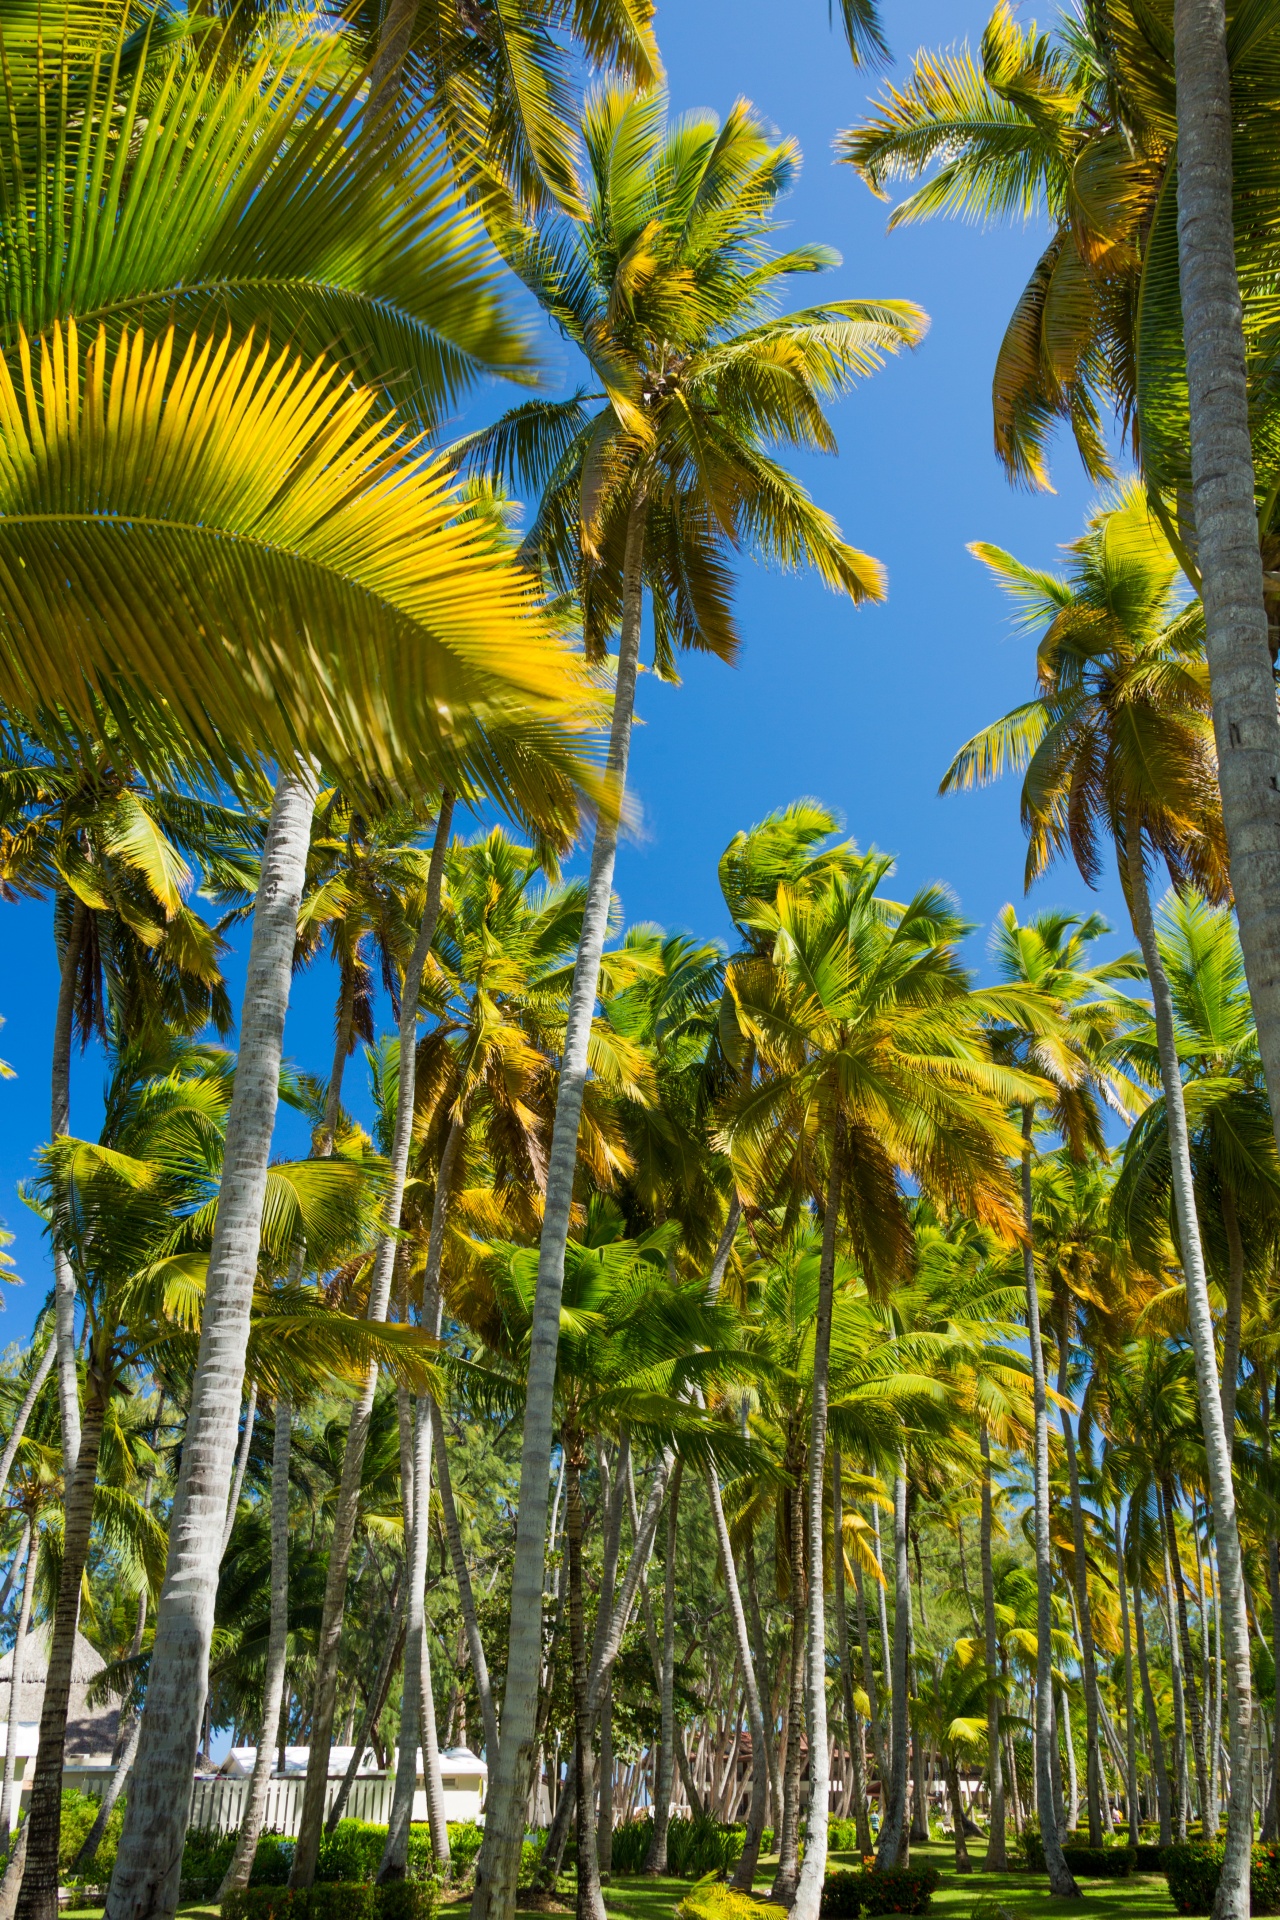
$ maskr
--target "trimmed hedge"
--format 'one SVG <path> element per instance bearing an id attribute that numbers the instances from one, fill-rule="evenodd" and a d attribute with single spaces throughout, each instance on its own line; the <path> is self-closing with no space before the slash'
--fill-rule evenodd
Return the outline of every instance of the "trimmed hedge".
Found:
<path id="1" fill-rule="evenodd" d="M 826 1876 L 821 1901 L 821 1913 L 825 1920 L 853 1920 L 857 1914 L 923 1914 L 929 1911 L 932 1895 L 941 1877 L 934 1866 L 908 1866 L 877 1872 L 862 1870 L 843 1870 Z"/>
<path id="2" fill-rule="evenodd" d="M 1135 1850 L 1137 1871 L 1161 1871 L 1165 1867 L 1167 1849 L 1159 1843 L 1141 1842 Z"/>
<path id="3" fill-rule="evenodd" d="M 377 1886 L 360 1883 L 324 1883 L 305 1889 L 262 1887 L 234 1891 L 223 1900 L 221 1910 L 223 1920 L 432 1920 L 436 1902 L 435 1884 L 409 1880 Z"/>
<path id="4" fill-rule="evenodd" d="M 1095 1847 L 1069 1844 L 1063 1848 L 1065 1862 L 1073 1874 L 1094 1878 L 1128 1878 L 1137 1863 L 1137 1850 L 1131 1847 L 1116 1845 Z"/>
<path id="5" fill-rule="evenodd" d="M 1225 1851 L 1224 1842 L 1210 1843 L 1196 1841 L 1173 1845 L 1166 1850 L 1163 1866 L 1170 1894 L 1177 1911 L 1184 1915 L 1211 1914 Z M 1280 1914 L 1280 1846 L 1268 1843 L 1255 1845 L 1252 1850 L 1251 1889 L 1251 1910 L 1254 1916 Z"/>

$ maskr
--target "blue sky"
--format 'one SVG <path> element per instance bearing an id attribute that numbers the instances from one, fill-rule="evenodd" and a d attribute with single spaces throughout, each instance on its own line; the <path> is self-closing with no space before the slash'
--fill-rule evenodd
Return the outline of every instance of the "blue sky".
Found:
<path id="1" fill-rule="evenodd" d="M 642 680 L 631 784 L 643 810 L 642 832 L 620 852 L 616 884 L 627 918 L 725 936 L 715 863 L 731 834 L 792 798 L 814 794 L 840 812 L 850 833 L 899 856 L 899 889 L 945 879 L 984 932 L 1005 900 L 1022 900 L 1023 847 L 1015 786 L 941 800 L 936 785 L 954 749 L 981 725 L 1029 694 L 1032 647 L 1010 635 L 1004 605 L 965 543 L 990 539 L 1041 565 L 1079 531 L 1091 494 L 1069 444 L 1058 446 L 1052 495 L 1011 491 L 992 455 L 989 394 L 993 355 L 1043 239 L 1037 232 L 936 223 L 886 234 L 886 209 L 830 151 L 834 133 L 858 118 L 875 78 L 853 71 L 822 0 L 665 0 L 657 19 L 674 110 L 725 109 L 741 94 L 801 145 L 806 164 L 786 210 L 795 237 L 837 246 L 845 264 L 823 282 L 802 282 L 798 301 L 823 293 L 909 297 L 932 317 L 924 345 L 889 365 L 836 411 L 840 456 L 798 463 L 807 484 L 852 541 L 886 563 L 890 590 L 884 606 L 856 611 L 811 580 L 741 565 L 739 611 L 744 644 L 737 668 L 693 658 L 678 689 Z M 40 1226 L 15 1193 L 48 1129 L 50 1040 L 56 989 L 50 911 L 38 902 L 0 906 L 0 1053 L 18 1072 L 0 1087 L 0 1214 L 13 1232 L 23 1289 L 8 1291 L 0 1342 L 24 1337 L 50 1282 Z M 919 49 L 978 39 L 987 9 L 977 0 L 887 0 L 885 18 L 900 68 Z M 300 1065 L 325 1073 L 331 1056 L 332 982 L 322 964 L 296 983 L 286 1045 Z M 1064 869 L 1037 888 L 1034 905 L 1100 906 L 1118 926 L 1122 909 L 1114 883 L 1095 896 Z M 75 1063 L 72 1128 L 91 1133 L 100 1110 L 101 1062 L 92 1052 Z M 282 1116 L 279 1152 L 305 1150 L 297 1118 Z M 228 971 L 238 1000 L 244 956 L 233 955 Z M 362 1075 L 357 1061 L 347 1079 L 357 1112 Z M 982 965 L 984 933 L 978 934 L 972 960 Z"/>

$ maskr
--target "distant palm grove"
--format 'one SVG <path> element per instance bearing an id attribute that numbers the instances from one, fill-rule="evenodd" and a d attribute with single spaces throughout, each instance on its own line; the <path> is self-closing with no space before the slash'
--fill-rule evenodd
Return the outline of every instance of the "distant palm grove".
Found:
<path id="1" fill-rule="evenodd" d="M 896 22 L 864 0 L 832 9 L 852 123 L 832 133 L 847 192 L 892 197 L 891 223 L 948 217 L 1035 224 L 1044 247 L 990 358 L 994 452 L 1013 484 L 1045 489 L 1055 432 L 1097 486 L 1085 526 L 1059 559 L 974 545 L 1027 647 L 1025 697 L 936 768 L 941 788 L 1018 787 L 1028 887 L 1054 869 L 1117 884 L 1128 919 L 1013 905 L 977 930 L 941 881 L 917 888 L 822 796 L 767 794 L 718 860 L 729 942 L 627 919 L 613 889 L 639 673 L 674 681 L 689 651 L 734 666 L 751 561 L 813 574 L 854 609 L 889 583 L 792 471 L 800 455 L 836 452 L 835 404 L 926 335 L 928 315 L 885 290 L 824 298 L 833 249 L 781 228 L 801 153 L 750 101 L 670 114 L 651 0 L 5 0 L 0 10 L 0 894 L 46 904 L 54 939 L 23 965 L 56 971 L 48 1111 L 20 1197 L 40 1217 L 53 1285 L 0 1367 L 0 1920 L 52 1920 L 66 1903 L 117 1919 L 333 1920 L 575 1911 L 581 1920 L 843 1920 L 941 1905 L 1001 1920 L 1147 1872 L 1146 1913 L 1280 1911 L 1280 1151 L 1280 736 L 1274 666 L 1280 627 L 1280 3 L 1092 0 L 1038 28 L 999 0 L 978 45 L 922 53 L 886 82 Z M 292 981 L 306 968 L 332 998 L 332 1040 L 305 1060 L 283 1046 Z M 535 312 L 565 345 L 572 384 L 548 386 Z M 100 1128 L 82 1100 L 84 1048 L 106 1069 Z"/>

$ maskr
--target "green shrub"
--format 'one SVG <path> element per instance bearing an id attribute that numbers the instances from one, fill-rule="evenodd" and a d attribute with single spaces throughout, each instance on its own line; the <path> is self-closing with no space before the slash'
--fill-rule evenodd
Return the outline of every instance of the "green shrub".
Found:
<path id="1" fill-rule="evenodd" d="M 939 1872 L 933 1866 L 909 1866 L 877 1872 L 862 1870 L 845 1870 L 829 1874 L 824 1883 L 820 1910 L 825 1920 L 853 1920 L 857 1914 L 923 1914 L 929 1911 L 932 1895 L 939 1883 Z"/>
<path id="2" fill-rule="evenodd" d="M 457 1876 L 464 1874 L 473 1865 L 483 1840 L 483 1828 L 475 1821 L 448 1823 L 448 1832 L 450 1848 L 451 1871 Z"/>
<path id="3" fill-rule="evenodd" d="M 708 1874 L 728 1871 L 735 1865 L 741 1853 L 745 1830 L 742 1826 L 726 1825 L 705 1816 L 699 1819 L 685 1817 L 671 1820 L 668 1831 L 668 1871 L 673 1877 L 700 1880 Z"/>
<path id="4" fill-rule="evenodd" d="M 615 1874 L 636 1875 L 642 1873 L 653 1833 L 653 1818 L 646 1815 L 630 1821 L 616 1828 L 612 1837 L 612 1870 Z"/>
<path id="5" fill-rule="evenodd" d="M 1042 1837 L 1038 1829 L 1028 1825 L 1021 1836 L 1021 1851 L 1026 1870 L 1036 1873 L 1045 1873 L 1047 1869 Z"/>
<path id="6" fill-rule="evenodd" d="M 1132 1872 L 1137 1860 L 1136 1850 L 1122 1845 L 1092 1847 L 1087 1845 L 1066 1845 L 1063 1850 L 1066 1863 L 1073 1874 L 1094 1878 L 1128 1878 Z"/>
<path id="7" fill-rule="evenodd" d="M 1189 1842 L 1167 1848 L 1163 1865 L 1170 1894 L 1177 1911 L 1185 1916 L 1211 1913 L 1225 1850 L 1224 1843 Z M 1269 1843 L 1254 1846 L 1252 1852 L 1251 1887 L 1251 1911 L 1255 1916 L 1280 1913 L 1280 1847 Z"/>
<path id="8" fill-rule="evenodd" d="M 1163 1868 L 1165 1863 L 1166 1848 L 1158 1843 L 1142 1841 L 1135 1850 L 1137 1871 L 1157 1871 Z"/>
<path id="9" fill-rule="evenodd" d="M 74 1789 L 63 1792 L 59 1844 L 59 1873 L 64 1880 L 70 1878 L 71 1867 L 96 1820 L 99 1809 L 99 1800 Z M 122 1794 L 113 1808 L 97 1852 L 90 1862 L 75 1877 L 74 1884 L 101 1886 L 109 1881 L 114 1868 L 125 1812 L 125 1798 Z"/>
<path id="10" fill-rule="evenodd" d="M 376 1875 L 387 1837 L 387 1827 L 346 1817 L 338 1823 L 332 1833 L 326 1832 L 321 1839 L 317 1862 L 316 1879 L 318 1883 L 372 1883 Z"/>
<path id="11" fill-rule="evenodd" d="M 831 1818 L 828 1822 L 828 1848 L 832 1851 L 856 1851 L 858 1847 L 857 1829 L 856 1822 L 851 1819 Z"/>
<path id="12" fill-rule="evenodd" d="M 230 1893 L 222 1903 L 223 1920 L 432 1920 L 436 1897 L 434 1883 L 409 1880 L 380 1887 L 363 1883 L 326 1883 L 296 1890 L 285 1887 L 255 1887 Z"/>
<path id="13" fill-rule="evenodd" d="M 695 1884 L 676 1908 L 677 1920 L 784 1920 L 786 1910 L 747 1892 L 728 1886 L 711 1872 Z"/>

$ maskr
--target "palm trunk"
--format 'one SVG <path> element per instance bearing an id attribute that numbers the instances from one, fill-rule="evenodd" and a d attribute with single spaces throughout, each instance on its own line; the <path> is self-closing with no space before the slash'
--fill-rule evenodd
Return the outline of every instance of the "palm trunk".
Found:
<path id="1" fill-rule="evenodd" d="M 805 1666 L 805 1629 L 803 1491 L 795 1461 L 790 1462 L 796 1480 L 790 1494 L 791 1610 L 791 1636 L 786 1750 L 783 1766 L 783 1800 L 778 1846 L 778 1862 L 770 1896 L 772 1902 L 790 1907 L 795 1896 L 799 1872 L 799 1824 L 804 1718 Z"/>
<path id="2" fill-rule="evenodd" d="M 356 977 L 353 967 L 345 961 L 341 965 L 339 994 L 335 1027 L 335 1048 L 326 1098 L 323 1120 L 316 1146 L 316 1158 L 326 1158 L 332 1155 L 342 1110 L 341 1096 L 346 1064 L 353 1049 Z"/>
<path id="3" fill-rule="evenodd" d="M 0 1499 L 4 1495 L 14 1460 L 36 1402 L 58 1352 L 56 1333 L 48 1342 L 34 1370 L 0 1457 Z"/>
<path id="4" fill-rule="evenodd" d="M 12 1673 L 2 1785 L 0 1789 L 0 1843 L 7 1859 L 13 1820 L 13 1791 L 16 1772 L 16 1750 L 19 1722 L 19 1709 L 22 1663 L 31 1614 L 35 1582 L 35 1562 L 38 1549 L 32 1524 L 29 1518 L 25 1524 L 22 1544 L 23 1570 L 18 1622 L 12 1652 Z"/>
<path id="5" fill-rule="evenodd" d="M 1168 1549 L 1161 1514 L 1161 1537 L 1165 1582 L 1165 1592 L 1174 1713 L 1175 1757 L 1175 1837 L 1179 1843 L 1186 1840 L 1188 1807 L 1186 1719 L 1182 1674 L 1182 1662 Z"/>
<path id="6" fill-rule="evenodd" d="M 824 1568 L 824 1527 L 830 1358 L 838 1223 L 843 1191 L 846 1134 L 842 1118 L 836 1118 L 825 1205 L 811 1379 L 812 1402 L 808 1468 L 808 1634 L 806 1696 L 809 1731 L 809 1802 L 805 1855 L 793 1910 L 795 1920 L 818 1920 L 827 1860 L 830 1782 L 826 1700 L 826 1636 Z M 836 1550 L 843 1553 L 842 1540 Z"/>
<path id="7" fill-rule="evenodd" d="M 763 1712 L 747 1626 L 716 1470 L 712 1465 L 707 1474 L 708 1495 L 730 1611 L 738 1663 L 742 1673 L 753 1749 L 751 1798 L 743 1847 L 730 1884 L 749 1893 L 753 1885 L 765 1818 L 768 1789 L 767 1765 L 765 1760 Z"/>
<path id="8" fill-rule="evenodd" d="M 1080 1494 L 1078 1460 L 1072 1421 L 1064 1404 L 1059 1413 L 1068 1466 L 1072 1524 L 1075 1598 L 1080 1638 L 1086 1712 L 1086 1790 L 1090 1847 L 1102 1846 L 1102 1819 L 1101 1800 L 1105 1785 L 1101 1775 L 1097 1671 L 1088 1584 L 1083 1515 Z M 1065 1294 L 1060 1303 L 1058 1392 L 1064 1403 L 1068 1398 L 1071 1306 Z"/>
<path id="9" fill-rule="evenodd" d="M 862 1569 L 856 1558 L 853 1564 L 856 1609 L 863 1682 L 868 1697 L 870 1733 L 877 1774 L 882 1783 L 887 1778 L 878 1683 L 873 1662 Z M 883 1598 L 883 1589 L 877 1581 L 878 1594 Z"/>
<path id="10" fill-rule="evenodd" d="M 57 1920 L 58 1904 L 60 1820 L 68 1706 L 72 1681 L 82 1581 L 88 1558 L 98 1461 L 106 1409 L 100 1391 L 90 1390 L 85 1409 L 75 1475 L 64 1504 L 63 1562 L 51 1635 L 48 1666 L 28 1820 L 30 1830 L 24 1874 L 16 1910 L 18 1920 Z"/>
<path id="11" fill-rule="evenodd" d="M 1036 1750 L 1038 1802 L 1041 1812 L 1041 1828 L 1051 1893 L 1059 1897 L 1079 1897 L 1079 1890 L 1063 1856 L 1051 1776 L 1053 1744 L 1053 1711 L 1051 1677 L 1052 1584 L 1049 1514 L 1049 1474 L 1047 1398 L 1034 1253 L 1031 1168 L 1034 1116 L 1032 1107 L 1024 1106 L 1022 1115 L 1023 1151 L 1021 1176 L 1025 1238 L 1023 1260 L 1029 1344 L 1033 1375 L 1034 1413 L 1035 1550 L 1037 1582 Z"/>
<path id="12" fill-rule="evenodd" d="M 588 1668 L 582 1566 L 583 1522 L 580 1445 L 576 1434 L 566 1435 L 566 1539 L 569 1575 L 569 1617 L 574 1706 L 575 1804 L 577 1852 L 577 1885 L 576 1908 L 578 1920 L 604 1920 L 605 1912 L 599 1876 L 596 1838 L 595 1783 L 588 1697 Z"/>
<path id="13" fill-rule="evenodd" d="M 1079 1785 L 1076 1759 L 1071 1726 L 1068 1695 L 1064 1684 L 1058 1691 L 1060 1706 L 1060 1732 L 1067 1759 L 1067 1772 L 1069 1796 L 1066 1826 L 1074 1833 L 1078 1823 L 1079 1801 Z"/>
<path id="14" fill-rule="evenodd" d="M 276 1398 L 272 1464 L 270 1533 L 271 1547 L 269 1636 L 264 1678 L 262 1714 L 254 1767 L 242 1815 L 235 1853 L 218 1894 L 220 1902 L 231 1890 L 248 1886 L 263 1821 L 277 1742 L 285 1679 L 288 1644 L 289 1567 L 289 1479 L 292 1418 L 291 1402 L 284 1394 Z"/>
<path id="15" fill-rule="evenodd" d="M 1228 1245 L 1229 1267 L 1226 1306 L 1223 1323 L 1223 1352 L 1221 1390 L 1222 1419 L 1228 1458 L 1233 1454 L 1235 1436 L 1237 1387 L 1239 1371 L 1245 1256 L 1235 1198 L 1229 1185 L 1224 1183 L 1221 1189 L 1221 1211 Z"/>
<path id="16" fill-rule="evenodd" d="M 1117 1500 L 1114 1512 L 1118 1600 L 1121 1617 L 1125 1683 L 1126 1717 L 1126 1794 L 1129 1828 L 1129 1843 L 1136 1847 L 1140 1841 L 1140 1816 L 1138 1807 L 1135 1700 L 1131 1627 L 1127 1591 L 1121 1507 Z"/>
<path id="17" fill-rule="evenodd" d="M 371 1363 L 351 1412 L 330 1545 L 325 1591 L 315 1657 L 316 1675 L 311 1714 L 309 1760 L 290 1885 L 308 1888 L 314 1881 L 323 1823 L 347 1580 L 359 1504 L 364 1458 L 377 1382 L 377 1365 Z M 417 1021 L 423 974 L 438 920 L 444 864 L 453 813 L 453 794 L 442 793 L 429 867 L 423 915 L 401 989 L 397 1106 L 385 1210 L 386 1229 L 380 1239 L 371 1280 L 367 1318 L 384 1321 L 388 1308 L 412 1133 L 416 1085 Z"/>
<path id="18" fill-rule="evenodd" d="M 992 1552 L 992 1504 L 990 1436 L 984 1420 L 979 1431 L 983 1465 L 982 1472 L 980 1548 L 985 1659 L 988 1679 L 987 1694 L 988 1752 L 991 1807 L 986 1872 L 1003 1873 L 1008 1872 L 1004 1792 L 1000 1731 L 1000 1690 L 998 1682 L 997 1649 Z"/>
<path id="19" fill-rule="evenodd" d="M 478 1619 L 473 1586 L 465 1555 L 452 1487 L 451 1472 L 441 1410 L 432 1405 L 434 1462 L 446 1536 L 453 1568 L 482 1719 L 486 1755 L 491 1765 L 498 1748 L 498 1729 L 489 1671 Z"/>
<path id="20" fill-rule="evenodd" d="M 765 1757 L 768 1770 L 772 1822 L 776 1825 L 781 1819 L 782 1785 L 771 1707 L 772 1697 L 767 1643 L 760 1606 L 753 1531 L 749 1530 L 744 1546 L 743 1554 L 752 1641 L 753 1662 L 761 1703 L 764 1723 Z"/>
<path id="21" fill-rule="evenodd" d="M 577 1167 L 577 1147 L 601 955 L 608 924 L 621 807 L 625 791 L 641 634 L 645 500 L 641 490 L 631 505 L 627 528 L 622 587 L 622 616 L 614 707 L 606 772 L 607 801 L 598 818 L 565 1034 L 550 1155 L 526 1387 L 502 1733 L 487 1809 L 485 1844 L 478 1860 L 471 1920 L 508 1920 L 513 1912 L 527 1802 L 537 1754 L 536 1716 L 542 1653 L 542 1610 L 555 1377 L 565 1254 Z"/>
<path id="22" fill-rule="evenodd" d="M 613 1804 L 613 1779 L 614 1763 L 612 1733 L 612 1693 L 606 1693 L 599 1716 L 599 1774 L 597 1840 L 598 1869 L 602 1883 L 609 1878 L 612 1868 L 611 1858 L 614 1811 Z"/>
<path id="23" fill-rule="evenodd" d="M 879 1504 L 872 1503 L 872 1518 L 875 1554 L 880 1575 L 877 1585 L 877 1603 L 882 1657 L 881 1668 L 884 1675 L 889 1676 L 891 1662 L 891 1644 L 887 1616 L 886 1583 L 884 1579 Z M 892 1710 L 890 1702 L 889 1717 L 882 1725 L 880 1761 L 882 1783 L 886 1782 L 892 1767 Z"/>
<path id="24" fill-rule="evenodd" d="M 404 1612 L 406 1585 L 401 1568 L 393 1585 L 391 1599 L 392 1630 L 387 1638 L 365 1714 L 347 1769 L 333 1803 L 326 1816 L 325 1831 L 332 1834 L 343 1817 L 350 1792 L 358 1773 L 362 1755 L 372 1740 L 385 1707 L 393 1677 L 403 1655 L 405 1629 Z"/>
<path id="25" fill-rule="evenodd" d="M 1231 1465 L 1218 1378 L 1215 1335 L 1198 1224 L 1171 992 L 1158 951 L 1146 882 L 1141 835 L 1131 835 L 1127 871 L 1130 906 L 1151 985 L 1169 1137 L 1175 1203 L 1218 1550 L 1224 1637 L 1229 1681 L 1231 1782 L 1225 1858 L 1215 1903 L 1215 1920 L 1241 1920 L 1249 1912 L 1252 1832 L 1252 1684 L 1244 1580 Z M 1214 0 L 1177 0 L 1180 77 L 1196 63 L 1185 54 L 1188 22 L 1215 14 Z M 1212 670 L 1214 620 L 1222 614 L 1222 600 L 1209 615 L 1210 566 L 1205 561 L 1206 606 Z M 1280 1085 L 1280 1028 L 1272 1036 L 1274 1059 L 1264 1050 L 1264 1064 L 1273 1065 Z M 1218 482 L 1209 480 L 1196 488 L 1198 512 L 1203 491 L 1205 506 Z M 1224 809 L 1230 781 L 1239 789 L 1239 775 L 1222 769 Z M 1253 566 L 1257 568 L 1257 533 L 1249 490 Z M 1242 883 L 1246 870 L 1256 874 L 1263 864 L 1261 855 L 1240 865 Z M 1277 729 L 1274 690 L 1268 693 L 1271 735 Z M 1179 147 L 1179 179 L 1186 177 L 1189 160 Z M 1246 904 L 1238 894 L 1242 941 L 1245 936 Z M 1180 233 L 1200 218 L 1180 212 Z M 1230 259 L 1231 228 L 1229 219 L 1223 236 Z M 1210 530 L 1200 528 L 1202 554 Z M 1250 965 L 1250 988 L 1256 991 L 1256 972 Z M 1251 935 L 1257 935 L 1256 903 Z M 1199 92 L 1202 75 L 1192 83 Z"/>
<path id="26" fill-rule="evenodd" d="M 887 1798 L 881 1826 L 875 1868 L 878 1873 L 897 1867 L 906 1844 L 908 1812 L 909 1718 L 908 1699 L 910 1622 L 911 1606 L 908 1549 L 906 1458 L 902 1456 L 894 1486 L 894 1575 L 895 1607 L 891 1675 L 892 1746 Z"/>
<path id="27" fill-rule="evenodd" d="M 952 1810 L 954 1830 L 955 1870 L 957 1874 L 969 1874 L 973 1872 L 972 1862 L 969 1855 L 965 1830 L 965 1813 L 957 1764 L 952 1753 L 948 1749 L 943 1758 L 944 1768 Z"/>
<path id="28" fill-rule="evenodd" d="M 674 1684 L 676 1565 L 678 1541 L 678 1508 L 682 1463 L 677 1461 L 672 1473 L 668 1492 L 660 1682 L 660 1744 L 654 1794 L 653 1830 L 644 1865 L 645 1874 L 659 1876 L 667 1874 L 667 1848 L 673 1790 L 675 1745 Z"/>
<path id="29" fill-rule="evenodd" d="M 1172 1596 L 1175 1608 L 1176 1626 L 1182 1652 L 1183 1689 L 1190 1720 L 1201 1820 L 1207 1819 L 1210 1802 L 1204 1725 L 1188 1621 L 1183 1574 L 1176 1534 L 1174 1497 L 1171 1483 L 1166 1479 L 1161 1488 L 1165 1527 L 1172 1577 Z"/>
<path id="30" fill-rule="evenodd" d="M 230 1543 L 247 1469 L 251 1448 L 257 1408 L 257 1382 L 253 1381 L 245 1409 L 243 1434 L 235 1466 L 227 1508 L 222 1550 L 224 1557 Z"/>
<path id="31" fill-rule="evenodd" d="M 861 1729 L 854 1702 L 851 1652 L 848 1625 L 843 1534 L 842 1461 L 838 1446 L 832 1449 L 832 1492 L 834 1559 L 834 1592 L 837 1638 L 849 1764 L 853 1778 L 854 1814 L 859 1852 L 864 1855 L 871 1852 L 872 1844 L 866 1801 Z"/>
<path id="32" fill-rule="evenodd" d="M 278 779 L 256 904 L 241 1026 L 239 1060 L 228 1118 L 222 1183 L 208 1270 L 199 1353 L 170 1528 L 168 1562 L 159 1608 L 140 1747 L 107 1908 L 112 1920 L 157 1920 L 175 1909 L 189 1802 L 173 1783 L 191 1779 L 208 1676 L 208 1658 L 240 1403 L 296 933 L 316 790 L 316 775 L 302 764 Z"/>
<path id="33" fill-rule="evenodd" d="M 52 1249 L 55 1275 L 55 1337 L 57 1354 L 64 1483 L 69 1486 L 74 1476 L 80 1441 L 81 1423 L 76 1356 L 75 1320 L 76 1286 L 71 1264 L 55 1230 Z M 70 1064 L 78 969 L 89 924 L 89 908 L 77 897 L 73 904 L 66 943 L 60 958 L 60 980 L 55 1022 L 51 1084 L 51 1139 L 70 1134 Z"/>

